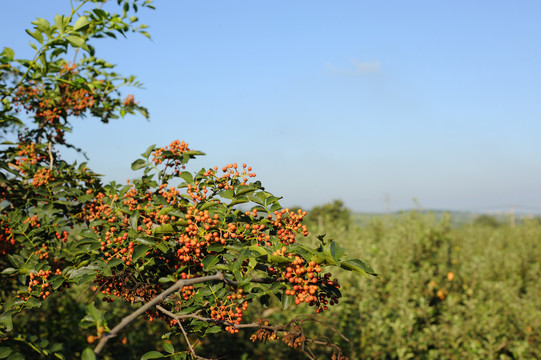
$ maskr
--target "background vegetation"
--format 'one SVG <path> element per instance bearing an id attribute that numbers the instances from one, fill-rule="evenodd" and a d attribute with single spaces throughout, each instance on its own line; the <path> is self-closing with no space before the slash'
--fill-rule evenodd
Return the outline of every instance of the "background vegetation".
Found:
<path id="1" fill-rule="evenodd" d="M 380 275 L 380 279 L 366 280 L 345 273 L 339 274 L 343 291 L 341 302 L 320 318 L 350 340 L 341 340 L 340 344 L 351 359 L 539 359 L 541 352 L 541 283 L 539 279 L 541 275 L 541 226 L 537 219 L 521 219 L 514 227 L 502 221 L 488 220 L 489 216 L 471 216 L 471 221 L 458 226 L 450 226 L 455 221 L 448 215 L 417 212 L 372 216 L 359 223 L 360 214 L 351 214 L 337 202 L 316 207 L 323 220 L 318 222 L 318 217 L 308 216 L 312 222 L 308 224 L 314 233 L 322 232 L 341 243 L 356 256 L 366 259 Z M 224 339 L 212 339 L 212 346 L 204 346 L 209 354 L 225 353 L 228 348 L 232 358 L 257 359 L 283 358 L 302 359 L 302 354 L 297 354 L 282 346 L 270 347 L 252 343 L 238 336 Z M 323 334 L 336 339 L 336 334 L 331 328 L 321 325 L 310 328 L 314 333 Z M 328 354 L 318 353 L 320 358 L 327 358 Z M 271 317 L 284 316 L 269 312 Z"/>

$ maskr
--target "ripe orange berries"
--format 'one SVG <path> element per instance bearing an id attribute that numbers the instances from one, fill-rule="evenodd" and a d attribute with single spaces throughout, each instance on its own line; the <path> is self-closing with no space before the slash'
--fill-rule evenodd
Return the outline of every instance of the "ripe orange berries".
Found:
<path id="1" fill-rule="evenodd" d="M 98 338 L 97 337 L 92 335 L 88 335 L 87 338 L 87 342 L 90 344 L 94 343 Z"/>

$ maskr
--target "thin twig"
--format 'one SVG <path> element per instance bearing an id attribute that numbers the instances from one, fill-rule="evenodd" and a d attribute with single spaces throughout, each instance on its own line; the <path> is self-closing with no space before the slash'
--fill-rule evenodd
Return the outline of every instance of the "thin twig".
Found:
<path id="1" fill-rule="evenodd" d="M 12 163 L 8 163 L 8 167 L 9 166 L 15 169 L 16 170 L 20 171 L 21 169 L 20 167 Z"/>
<path id="2" fill-rule="evenodd" d="M 338 335 L 343 339 L 348 342 L 350 340 L 333 327 L 325 322 L 318 319 L 312 315 L 306 314 L 304 315 L 299 315 L 295 318 L 299 319 L 306 318 L 310 320 L 311 321 L 313 321 L 325 326 Z"/>
<path id="3" fill-rule="evenodd" d="M 53 160 L 52 149 L 52 145 L 51 141 L 49 141 L 48 146 L 48 150 L 50 163 L 49 170 L 52 170 L 53 166 L 54 158 Z"/>
<path id="4" fill-rule="evenodd" d="M 179 321 L 178 324 L 183 334 L 188 345 L 189 349 L 192 354 L 192 357 L 196 359 L 205 360 L 212 360 L 210 359 L 204 358 L 196 354 L 195 351 L 192 346 L 187 335 L 187 334 L 182 325 Z"/>
<path id="5" fill-rule="evenodd" d="M 114 327 L 111 331 L 103 336 L 94 350 L 95 354 L 99 355 L 105 346 L 109 339 L 117 336 L 120 331 L 149 309 L 163 301 L 167 296 L 183 287 L 204 282 L 223 281 L 224 277 L 222 273 L 218 273 L 213 275 L 189 279 L 182 279 L 178 281 L 173 285 L 161 293 L 129 315 L 123 318 L 119 324 Z"/>
<path id="6" fill-rule="evenodd" d="M 303 327 L 299 325 L 299 321 L 301 325 L 306 321 L 314 321 L 327 326 L 345 340 L 349 342 L 347 338 L 332 327 L 317 319 L 312 316 L 304 316 L 304 319 L 296 318 L 291 320 L 284 325 L 278 326 L 263 325 L 262 323 L 235 324 L 227 321 L 204 317 L 196 314 L 175 314 L 161 306 L 157 304 L 156 308 L 163 313 L 176 320 L 184 334 L 184 330 L 181 325 L 180 320 L 193 319 L 213 323 L 224 326 L 229 326 L 238 329 L 257 328 L 269 330 L 275 332 L 288 332 L 288 328 L 293 324 L 297 324 L 306 343 L 311 343 L 317 345 L 327 346 L 341 353 L 341 348 L 337 345 L 331 342 L 329 339 L 321 340 L 312 339 L 304 337 L 304 334 Z M 301 351 L 310 359 L 316 359 L 316 358 L 311 349 L 303 345 Z M 185 336 L 191 351 L 195 358 L 203 359 L 194 353 L 187 338 L 186 333 Z"/>

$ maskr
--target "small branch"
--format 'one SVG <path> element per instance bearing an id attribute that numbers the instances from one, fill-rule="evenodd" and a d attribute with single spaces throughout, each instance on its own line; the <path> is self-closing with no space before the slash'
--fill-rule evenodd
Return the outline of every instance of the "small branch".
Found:
<path id="1" fill-rule="evenodd" d="M 213 275 L 189 279 L 182 279 L 178 281 L 173 285 L 161 293 L 129 315 L 123 318 L 119 324 L 114 327 L 111 331 L 103 336 L 94 350 L 95 354 L 99 355 L 105 346 L 109 339 L 117 336 L 120 331 L 149 309 L 163 301 L 168 296 L 174 292 L 183 288 L 183 287 L 203 282 L 223 281 L 224 277 L 222 273 L 218 273 Z"/>
<path id="2" fill-rule="evenodd" d="M 54 158 L 53 159 L 52 149 L 52 145 L 51 141 L 49 141 L 48 146 L 48 151 L 50 163 L 49 168 L 49 170 L 52 170 L 53 166 Z"/>
<path id="3" fill-rule="evenodd" d="M 196 359 L 205 360 L 212 360 L 210 359 L 204 358 L 200 356 L 197 355 L 190 342 L 186 332 L 180 322 L 178 322 L 178 324 L 184 336 L 189 348 L 190 352 L 192 353 L 192 357 Z"/>
<path id="4" fill-rule="evenodd" d="M 269 326 L 262 326 L 258 323 L 242 324 L 238 324 L 232 323 L 227 321 L 204 317 L 196 314 L 183 314 L 177 315 L 173 313 L 159 305 L 157 305 L 156 308 L 163 313 L 172 318 L 176 320 L 180 323 L 181 320 L 189 319 L 193 319 L 221 325 L 226 326 L 230 326 L 236 328 L 267 328 L 270 330 L 274 330 L 274 328 Z"/>
<path id="5" fill-rule="evenodd" d="M 256 283 L 264 283 L 268 284 L 276 282 L 280 282 L 284 280 L 281 279 L 271 278 L 268 278 L 252 277 L 249 282 Z M 225 278 L 224 277 L 224 282 L 229 285 L 234 286 L 238 286 L 239 284 L 237 281 Z"/>
<path id="6" fill-rule="evenodd" d="M 305 316 L 304 319 L 297 318 L 292 320 L 281 326 L 271 326 L 256 322 L 244 324 L 237 324 L 226 321 L 209 318 L 194 314 L 183 314 L 177 315 L 166 309 L 160 305 L 157 305 L 156 308 L 166 315 L 176 320 L 182 331 L 185 337 L 191 352 L 194 357 L 198 359 L 205 359 L 195 354 L 193 349 L 181 324 L 181 320 L 192 319 L 213 323 L 219 325 L 232 327 L 236 329 L 241 329 L 254 328 L 265 329 L 274 332 L 289 332 L 288 328 L 293 324 L 297 324 L 299 326 L 300 334 L 304 339 L 302 346 L 302 350 L 309 359 L 317 359 L 310 348 L 306 347 L 304 343 L 308 343 L 330 347 L 336 352 L 341 353 L 341 348 L 328 339 L 321 340 L 306 338 L 302 327 L 299 323 L 302 325 L 305 321 L 314 321 L 326 326 L 345 340 L 349 342 L 347 338 L 329 325 L 311 316 Z"/>
<path id="7" fill-rule="evenodd" d="M 299 315 L 298 314 L 297 319 L 307 318 L 305 319 L 316 322 L 330 329 L 330 330 L 338 335 L 347 342 L 350 340 L 333 327 L 325 322 L 318 319 L 312 315 Z M 306 320 L 301 320 L 304 321 Z"/>
<path id="8" fill-rule="evenodd" d="M 12 163 L 8 163 L 8 167 L 9 166 L 15 169 L 16 170 L 20 171 L 21 169 L 20 167 Z"/>

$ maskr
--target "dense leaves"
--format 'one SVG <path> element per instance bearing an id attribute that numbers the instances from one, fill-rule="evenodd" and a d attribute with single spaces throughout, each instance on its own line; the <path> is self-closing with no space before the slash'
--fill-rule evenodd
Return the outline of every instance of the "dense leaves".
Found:
<path id="1" fill-rule="evenodd" d="M 84 164 L 71 163 L 62 159 L 62 148 L 79 148 L 67 141 L 66 134 L 72 130 L 74 119 L 89 116 L 105 122 L 137 112 L 147 117 L 147 110 L 139 105 L 132 95 L 122 96 L 119 88 L 126 85 L 139 85 L 133 76 L 124 77 L 114 71 L 114 66 L 96 56 L 94 40 L 134 32 L 148 36 L 135 15 L 139 8 L 152 7 L 149 1 L 118 1 L 119 13 L 105 11 L 100 5 L 103 1 L 86 1 L 75 7 L 68 16 L 57 15 L 52 22 L 38 18 L 28 32 L 37 55 L 31 60 L 17 59 L 11 49 L 5 48 L 0 55 L 0 128 L 12 141 L 4 141 L 0 154 L 0 263 L 3 286 L 1 296 L 0 333 L 6 345 L 0 349 L 1 357 L 33 356 L 65 358 L 76 354 L 87 360 L 104 353 L 106 342 L 141 314 L 150 321 L 163 320 L 168 330 L 166 338 L 178 334 L 184 337 L 187 347 L 178 352 L 171 344 L 164 345 L 164 351 L 174 358 L 197 357 L 187 337 L 188 332 L 200 337 L 223 331 L 234 334 L 244 327 L 258 329 L 252 340 L 282 339 L 289 346 L 305 350 L 308 343 L 328 345 L 328 341 L 306 339 L 296 322 L 275 326 L 265 321 L 244 322 L 244 314 L 253 302 L 267 304 L 272 296 L 284 304 L 309 305 L 318 313 L 337 303 L 341 295 L 339 282 L 322 267 L 333 266 L 367 275 L 375 275 L 373 270 L 361 260 L 345 258 L 345 249 L 321 237 L 319 246 L 313 247 L 298 241 L 309 234 L 303 222 L 306 212 L 281 208 L 277 197 L 264 189 L 250 166 L 233 163 L 192 172 L 186 167 L 203 152 L 191 149 L 187 143 L 177 140 L 164 147 L 152 145 L 131 166 L 140 175 L 124 184 L 103 184 L 101 178 Z M 20 332 L 13 322 L 22 313 L 38 313 L 53 300 L 62 304 L 62 316 L 68 318 L 79 313 L 80 309 L 71 313 L 67 305 L 74 293 L 86 300 L 85 315 L 78 320 L 83 328 L 96 327 L 95 335 L 87 335 L 87 344 L 99 342 L 95 349 L 80 345 L 71 351 L 61 344 L 42 341 Z M 124 318 L 114 328 L 97 303 L 125 303 L 132 314 Z M 161 357 L 163 353 L 153 350 L 142 356 L 148 359 Z M 335 358 L 343 358 L 341 349 L 331 344 Z M 67 54 L 79 61 L 65 61 Z M 127 309 L 121 305 L 111 309 Z"/>

